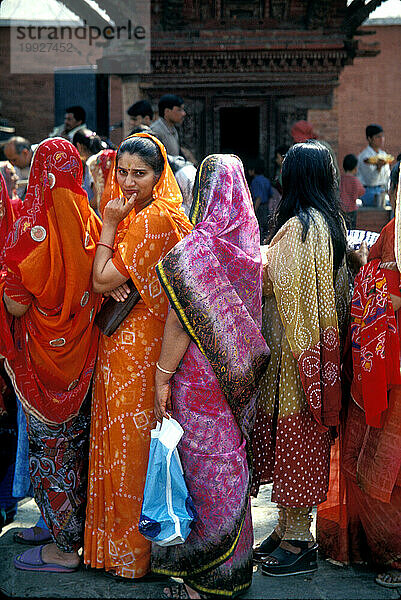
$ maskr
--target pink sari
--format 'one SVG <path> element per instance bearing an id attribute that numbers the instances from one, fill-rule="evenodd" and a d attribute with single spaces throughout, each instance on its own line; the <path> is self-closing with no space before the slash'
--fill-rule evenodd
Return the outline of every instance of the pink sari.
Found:
<path id="1" fill-rule="evenodd" d="M 173 416 L 183 425 L 184 435 L 179 449 L 188 488 L 199 516 L 185 544 L 168 548 L 153 547 L 152 569 L 157 572 L 183 577 L 191 587 L 201 592 L 233 597 L 243 592 L 250 586 L 252 578 L 252 547 L 253 537 L 249 498 L 251 463 L 249 452 L 249 437 L 254 423 L 258 383 L 267 365 L 269 351 L 260 332 L 262 267 L 259 245 L 259 230 L 240 160 L 232 155 L 211 155 L 203 161 L 197 174 L 190 218 L 195 228 L 157 266 L 159 277 L 173 307 L 192 341 L 172 382 Z"/>

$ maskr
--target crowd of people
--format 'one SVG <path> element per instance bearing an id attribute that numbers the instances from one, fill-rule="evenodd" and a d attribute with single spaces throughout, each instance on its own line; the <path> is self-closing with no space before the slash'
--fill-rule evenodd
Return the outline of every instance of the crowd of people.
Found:
<path id="1" fill-rule="evenodd" d="M 36 526 L 14 533 L 14 541 L 32 546 L 13 559 L 16 570 L 72 573 L 82 564 L 118 581 L 166 581 L 166 598 L 238 597 L 250 588 L 255 560 L 267 577 L 316 572 L 318 554 L 346 564 L 365 561 L 378 570 L 377 584 L 401 589 L 401 385 L 398 311 L 401 307 L 400 276 L 401 202 L 398 195 L 399 163 L 390 171 L 390 157 L 382 152 L 383 132 L 379 125 L 367 126 L 368 147 L 358 157 L 346 155 L 342 179 L 332 147 L 316 136 L 308 121 L 296 122 L 291 131 L 294 145 L 277 147 L 273 185 L 264 174 L 263 160 L 249 166 L 250 189 L 241 159 L 231 154 L 212 154 L 197 164 L 189 149 L 182 148 L 177 128 L 186 116 L 183 99 L 170 94 L 161 98 L 156 122 L 151 105 L 142 99 L 127 110 L 134 130 L 115 150 L 86 126 L 85 113 L 69 106 L 63 126 L 34 148 L 23 138 L 11 137 L 4 150 L 10 164 L 28 170 L 24 189 L 0 175 L 0 353 L 3 358 L 0 404 L 0 452 L 6 456 L 0 483 L 13 487 L 3 522 L 12 520 L 17 499 L 32 493 L 42 515 Z M 186 542 L 170 546 L 153 545 L 138 531 L 152 431 L 156 423 L 172 416 L 185 430 L 178 450 L 196 517 Z M 372 247 L 349 248 L 346 227 L 355 227 L 356 197 L 369 204 L 388 191 L 394 216 Z M 250 499 L 264 483 L 272 483 L 272 500 L 278 507 L 276 528 L 254 549 Z M 107 332 L 99 318 L 110 296 L 122 307 L 136 293 L 136 300 L 113 333 Z M 311 530 L 312 510 L 318 506 L 317 536 Z M 18 423 L 18 439 L 10 442 L 12 418 Z"/>

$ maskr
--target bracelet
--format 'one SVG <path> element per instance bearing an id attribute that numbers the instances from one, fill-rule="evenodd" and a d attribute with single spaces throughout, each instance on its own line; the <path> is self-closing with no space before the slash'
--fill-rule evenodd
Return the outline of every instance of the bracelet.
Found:
<path id="1" fill-rule="evenodd" d="M 114 247 L 106 243 L 102 242 L 98 241 L 100 242 L 97 242 L 96 246 L 103 246 L 108 248 L 114 252 Z"/>
<path id="2" fill-rule="evenodd" d="M 156 362 L 156 368 L 160 370 L 162 372 L 166 374 L 173 374 L 177 372 L 175 371 L 173 371 L 167 370 L 161 367 L 160 366 L 158 362 Z"/>

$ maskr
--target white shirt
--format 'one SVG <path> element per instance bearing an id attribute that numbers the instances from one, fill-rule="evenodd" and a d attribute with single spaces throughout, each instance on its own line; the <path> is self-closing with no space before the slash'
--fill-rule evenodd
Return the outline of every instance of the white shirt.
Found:
<path id="1" fill-rule="evenodd" d="M 164 145 L 168 154 L 175 156 L 180 155 L 180 146 L 179 137 L 177 129 L 173 126 L 170 127 L 167 123 L 164 118 L 161 117 L 151 124 L 151 131 Z"/>
<path id="2" fill-rule="evenodd" d="M 390 175 L 390 168 L 389 164 L 384 164 L 380 170 L 378 170 L 375 164 L 369 164 L 364 162 L 364 160 L 370 157 L 375 156 L 385 155 L 384 151 L 380 150 L 378 153 L 369 145 L 358 155 L 358 167 L 357 176 L 365 187 L 382 186 L 387 190 L 387 186 Z"/>
<path id="3" fill-rule="evenodd" d="M 76 132 L 87 127 L 86 123 L 82 123 L 84 124 L 79 125 L 73 129 L 68 132 L 65 132 L 65 128 L 64 124 L 62 125 L 57 126 L 50 132 L 49 137 L 59 137 L 59 136 L 63 137 L 65 136 L 72 142 L 73 137 Z"/>

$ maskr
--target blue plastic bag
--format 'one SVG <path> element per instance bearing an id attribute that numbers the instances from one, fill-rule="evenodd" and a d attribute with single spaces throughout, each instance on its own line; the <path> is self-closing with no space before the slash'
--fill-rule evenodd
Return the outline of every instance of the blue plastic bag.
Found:
<path id="1" fill-rule="evenodd" d="M 139 524 L 139 531 L 147 539 L 161 546 L 168 546 L 184 543 L 190 532 L 192 523 L 195 517 L 194 505 L 188 493 L 178 452 L 177 446 L 183 434 L 183 430 L 179 423 L 172 418 L 168 419 L 163 418 L 162 424 L 158 423 L 155 429 L 151 430 L 151 440 L 149 458 L 141 514 Z"/>

